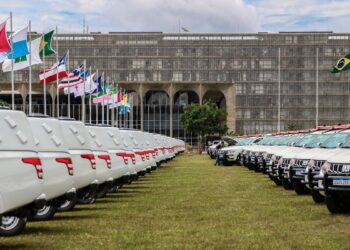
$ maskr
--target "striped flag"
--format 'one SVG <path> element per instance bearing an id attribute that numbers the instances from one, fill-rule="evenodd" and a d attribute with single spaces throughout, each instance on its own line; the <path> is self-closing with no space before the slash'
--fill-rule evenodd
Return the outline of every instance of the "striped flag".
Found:
<path id="1" fill-rule="evenodd" d="M 63 57 L 49 69 L 43 70 L 40 71 L 39 75 L 40 83 L 43 84 L 46 80 L 46 83 L 50 83 L 56 81 L 57 79 L 61 79 L 67 77 L 68 77 L 68 75 L 66 71 L 66 67 L 67 53 L 65 53 Z"/>
<path id="2" fill-rule="evenodd" d="M 81 73 L 83 70 L 84 66 L 83 64 L 81 65 L 68 74 L 68 76 L 63 78 L 58 86 L 58 89 L 68 88 L 69 87 L 73 87 L 84 82 L 83 78 L 81 77 Z"/>

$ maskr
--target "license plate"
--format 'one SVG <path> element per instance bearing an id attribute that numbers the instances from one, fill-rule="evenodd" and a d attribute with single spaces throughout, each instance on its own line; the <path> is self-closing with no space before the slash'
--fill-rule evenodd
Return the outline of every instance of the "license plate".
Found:
<path id="1" fill-rule="evenodd" d="M 219 155 L 219 158 L 222 159 L 225 157 L 223 155 Z"/>
<path id="2" fill-rule="evenodd" d="M 342 186 L 350 186 L 350 178 L 343 178 L 341 179 L 334 179 L 333 181 L 333 185 Z"/>

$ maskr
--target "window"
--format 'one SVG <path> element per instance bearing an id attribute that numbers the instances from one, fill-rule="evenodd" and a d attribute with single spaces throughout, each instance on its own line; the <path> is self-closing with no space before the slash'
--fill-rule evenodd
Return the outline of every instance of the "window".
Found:
<path id="1" fill-rule="evenodd" d="M 134 59 L 133 61 L 132 59 L 132 68 L 134 69 L 138 69 L 145 68 L 145 60 Z"/>
<path id="2" fill-rule="evenodd" d="M 179 72 L 175 71 L 174 73 L 173 71 L 173 76 L 172 81 L 179 82 L 179 81 L 183 81 L 183 76 L 182 72 Z"/>

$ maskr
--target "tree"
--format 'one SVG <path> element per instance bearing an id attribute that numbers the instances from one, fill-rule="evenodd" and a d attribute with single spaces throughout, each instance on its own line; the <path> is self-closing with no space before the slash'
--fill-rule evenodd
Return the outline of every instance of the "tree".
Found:
<path id="1" fill-rule="evenodd" d="M 211 135 L 216 134 L 222 135 L 226 133 L 228 129 L 226 124 L 227 118 L 227 112 L 223 109 L 219 109 L 217 105 L 210 100 L 201 105 L 199 104 L 193 104 L 185 106 L 183 112 L 180 117 L 180 119 L 184 127 L 187 131 L 191 132 L 200 136 L 200 143 L 202 143 L 202 139 L 207 135 Z"/>

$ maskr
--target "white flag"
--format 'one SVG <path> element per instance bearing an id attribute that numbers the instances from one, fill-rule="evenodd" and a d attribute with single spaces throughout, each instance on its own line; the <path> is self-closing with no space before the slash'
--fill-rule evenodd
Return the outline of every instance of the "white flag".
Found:
<path id="1" fill-rule="evenodd" d="M 96 74 L 91 74 L 93 75 L 88 76 L 84 83 L 74 86 L 75 87 L 70 87 L 70 93 L 74 93 L 74 97 L 83 96 L 92 92 L 97 88 L 97 83 L 95 83 L 93 79 L 95 75 Z M 68 93 L 68 88 L 65 88 L 63 92 Z"/>
<path id="2" fill-rule="evenodd" d="M 41 37 L 40 37 L 30 41 L 27 45 L 29 49 L 31 45 L 31 65 L 43 64 L 39 54 L 41 41 Z M 23 69 L 29 67 L 29 59 L 30 55 L 28 53 L 28 55 L 15 59 L 13 65 L 13 69 L 14 71 Z M 2 65 L 2 68 L 3 72 L 10 72 L 12 69 L 12 65 L 11 67 L 12 61 L 14 59 L 6 59 Z"/>

